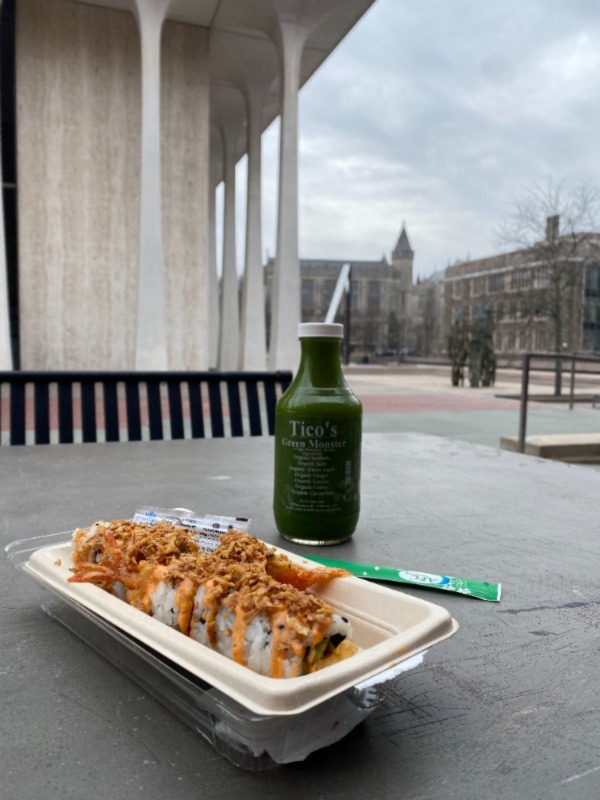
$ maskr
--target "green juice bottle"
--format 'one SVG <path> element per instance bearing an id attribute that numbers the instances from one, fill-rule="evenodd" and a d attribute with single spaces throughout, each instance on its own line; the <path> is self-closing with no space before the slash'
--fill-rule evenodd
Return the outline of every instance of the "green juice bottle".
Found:
<path id="1" fill-rule="evenodd" d="M 305 323 L 298 326 L 301 345 L 301 359 L 297 375 L 289 388 L 277 403 L 275 418 L 274 516 L 278 530 L 287 540 L 308 545 L 328 545 L 343 542 L 352 536 L 359 518 L 362 417 L 362 405 L 347 385 L 341 369 L 340 356 L 343 324 Z"/>

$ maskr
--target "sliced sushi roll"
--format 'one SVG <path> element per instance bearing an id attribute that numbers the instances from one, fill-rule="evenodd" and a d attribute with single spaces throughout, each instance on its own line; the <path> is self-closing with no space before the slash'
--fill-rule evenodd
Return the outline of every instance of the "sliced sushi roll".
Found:
<path id="1" fill-rule="evenodd" d="M 118 520 L 111 522 L 98 521 L 87 528 L 77 529 L 73 535 L 73 563 L 76 568 L 83 564 L 101 564 L 115 567 L 121 564 L 124 568 L 134 571 L 141 562 L 148 561 L 158 564 L 167 564 L 184 554 L 196 554 L 200 549 L 187 530 L 161 522 L 151 525 L 144 525 L 124 520 Z"/>
<path id="2" fill-rule="evenodd" d="M 72 582 L 89 582 L 94 583 L 123 599 L 127 590 L 138 585 L 146 564 L 157 565 L 169 564 L 180 558 L 198 555 L 198 547 L 187 531 L 161 522 L 154 525 L 142 525 L 122 520 L 107 523 L 99 520 L 88 528 L 78 529 L 73 533 L 73 571 Z"/>
<path id="3" fill-rule="evenodd" d="M 199 568 L 195 574 L 182 572 L 176 563 L 170 566 L 156 565 L 147 562 L 140 568 L 137 581 L 126 591 L 126 600 L 130 604 L 161 622 L 188 635 L 195 596 L 203 574 Z"/>
<path id="4" fill-rule="evenodd" d="M 295 677 L 317 670 L 327 658 L 330 664 L 354 654 L 358 648 L 351 642 L 352 630 L 349 620 L 334 613 L 332 608 L 320 599 L 289 586 L 282 586 L 270 577 L 237 565 L 236 568 L 223 568 L 218 575 L 209 577 L 199 586 L 195 596 L 190 626 L 190 637 L 260 674 L 277 678 Z"/>

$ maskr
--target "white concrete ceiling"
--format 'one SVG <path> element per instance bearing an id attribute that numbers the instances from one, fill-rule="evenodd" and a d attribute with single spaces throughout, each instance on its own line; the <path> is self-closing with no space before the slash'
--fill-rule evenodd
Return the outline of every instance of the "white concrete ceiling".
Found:
<path id="1" fill-rule="evenodd" d="M 292 21 L 308 30 L 301 68 L 301 85 L 305 84 L 375 0 L 170 0 L 167 19 L 207 28 L 211 31 L 210 68 L 212 102 L 214 106 L 212 115 L 213 123 L 219 123 L 218 115 L 239 116 L 239 99 L 235 97 L 235 91 L 242 93 L 245 81 L 255 81 L 267 88 L 263 117 L 263 130 L 267 127 L 279 113 L 279 70 L 277 52 L 273 39 L 276 30 L 278 18 Z M 131 13 L 134 7 L 134 0 L 77 0 L 83 2 L 110 7 Z M 245 136 L 240 136 L 241 157 Z M 150 3 L 154 0 L 141 0 Z"/>

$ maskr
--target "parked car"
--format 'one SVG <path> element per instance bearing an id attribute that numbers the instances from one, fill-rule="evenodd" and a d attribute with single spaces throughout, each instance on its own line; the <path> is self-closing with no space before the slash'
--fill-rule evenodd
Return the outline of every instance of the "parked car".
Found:
<path id="1" fill-rule="evenodd" d="M 398 351 L 395 349 L 391 349 L 389 348 L 376 352 L 376 356 L 379 357 L 394 357 L 398 355 Z"/>

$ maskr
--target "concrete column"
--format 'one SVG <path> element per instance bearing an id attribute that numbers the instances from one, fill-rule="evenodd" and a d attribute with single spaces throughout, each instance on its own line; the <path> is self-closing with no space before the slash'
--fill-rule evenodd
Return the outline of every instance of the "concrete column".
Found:
<path id="1" fill-rule="evenodd" d="M 246 92 L 248 143 L 248 169 L 246 223 L 245 264 L 242 293 L 241 328 L 239 363 L 239 370 L 265 370 L 267 365 L 264 287 L 262 258 L 261 207 L 262 113 L 264 99 L 264 90 L 256 86 L 248 86 Z"/>
<path id="2" fill-rule="evenodd" d="M 0 189 L 0 370 L 12 370 L 13 366 L 12 361 L 9 320 L 8 279 L 6 257 L 6 246 L 4 220 L 3 193 Z M 0 165 L 0 188 L 2 183 L 2 174 Z"/>
<path id="3" fill-rule="evenodd" d="M 216 186 L 209 181 L 209 195 L 208 202 L 209 216 L 208 221 L 209 225 L 208 238 L 209 262 L 209 278 L 208 282 L 209 300 L 208 306 L 209 320 L 208 334 L 209 368 L 216 368 L 218 361 L 219 310 L 219 294 L 217 268 L 216 235 Z"/>
<path id="4" fill-rule="evenodd" d="M 162 230 L 161 185 L 160 66 L 160 53 L 162 28 L 171 0 L 135 0 L 135 14 L 140 31 L 142 63 L 142 111 L 139 244 L 138 263 L 138 289 L 135 366 L 137 370 L 162 370 L 168 367 L 164 285 L 164 264 Z"/>
<path id="5" fill-rule="evenodd" d="M 236 233 L 235 229 L 236 191 L 235 171 L 236 163 L 236 148 L 238 129 L 237 125 L 224 123 L 223 128 L 224 160 L 224 180 L 225 184 L 223 234 L 223 264 L 220 294 L 219 341 L 218 369 L 223 370 L 236 370 L 238 365 L 239 341 L 239 311 L 238 280 L 236 264 Z"/>
<path id="6" fill-rule="evenodd" d="M 307 29 L 292 22 L 279 20 L 278 39 L 282 76 L 282 100 L 279 159 L 279 184 L 277 234 L 275 265 L 273 278 L 271 332 L 268 364 L 270 369 L 295 369 L 299 360 L 300 347 L 297 337 L 297 325 L 300 321 L 300 276 L 298 250 L 298 96 L 302 53 L 307 33 Z"/>
<path id="7" fill-rule="evenodd" d="M 222 178 L 223 168 L 221 132 L 215 126 L 211 132 L 210 173 L 209 177 L 208 220 L 209 227 L 208 236 L 209 270 L 208 290 L 209 294 L 208 304 L 209 326 L 209 368 L 216 369 L 218 363 L 219 319 L 219 289 L 217 267 L 216 210 L 216 189 Z"/>
<path id="8" fill-rule="evenodd" d="M 0 370 L 12 370 L 12 361 L 9 320 L 8 279 L 6 257 L 6 245 L 4 221 L 4 210 L 2 186 L 2 170 L 0 165 Z M 0 1 L 0 8 L 3 3 Z"/>

